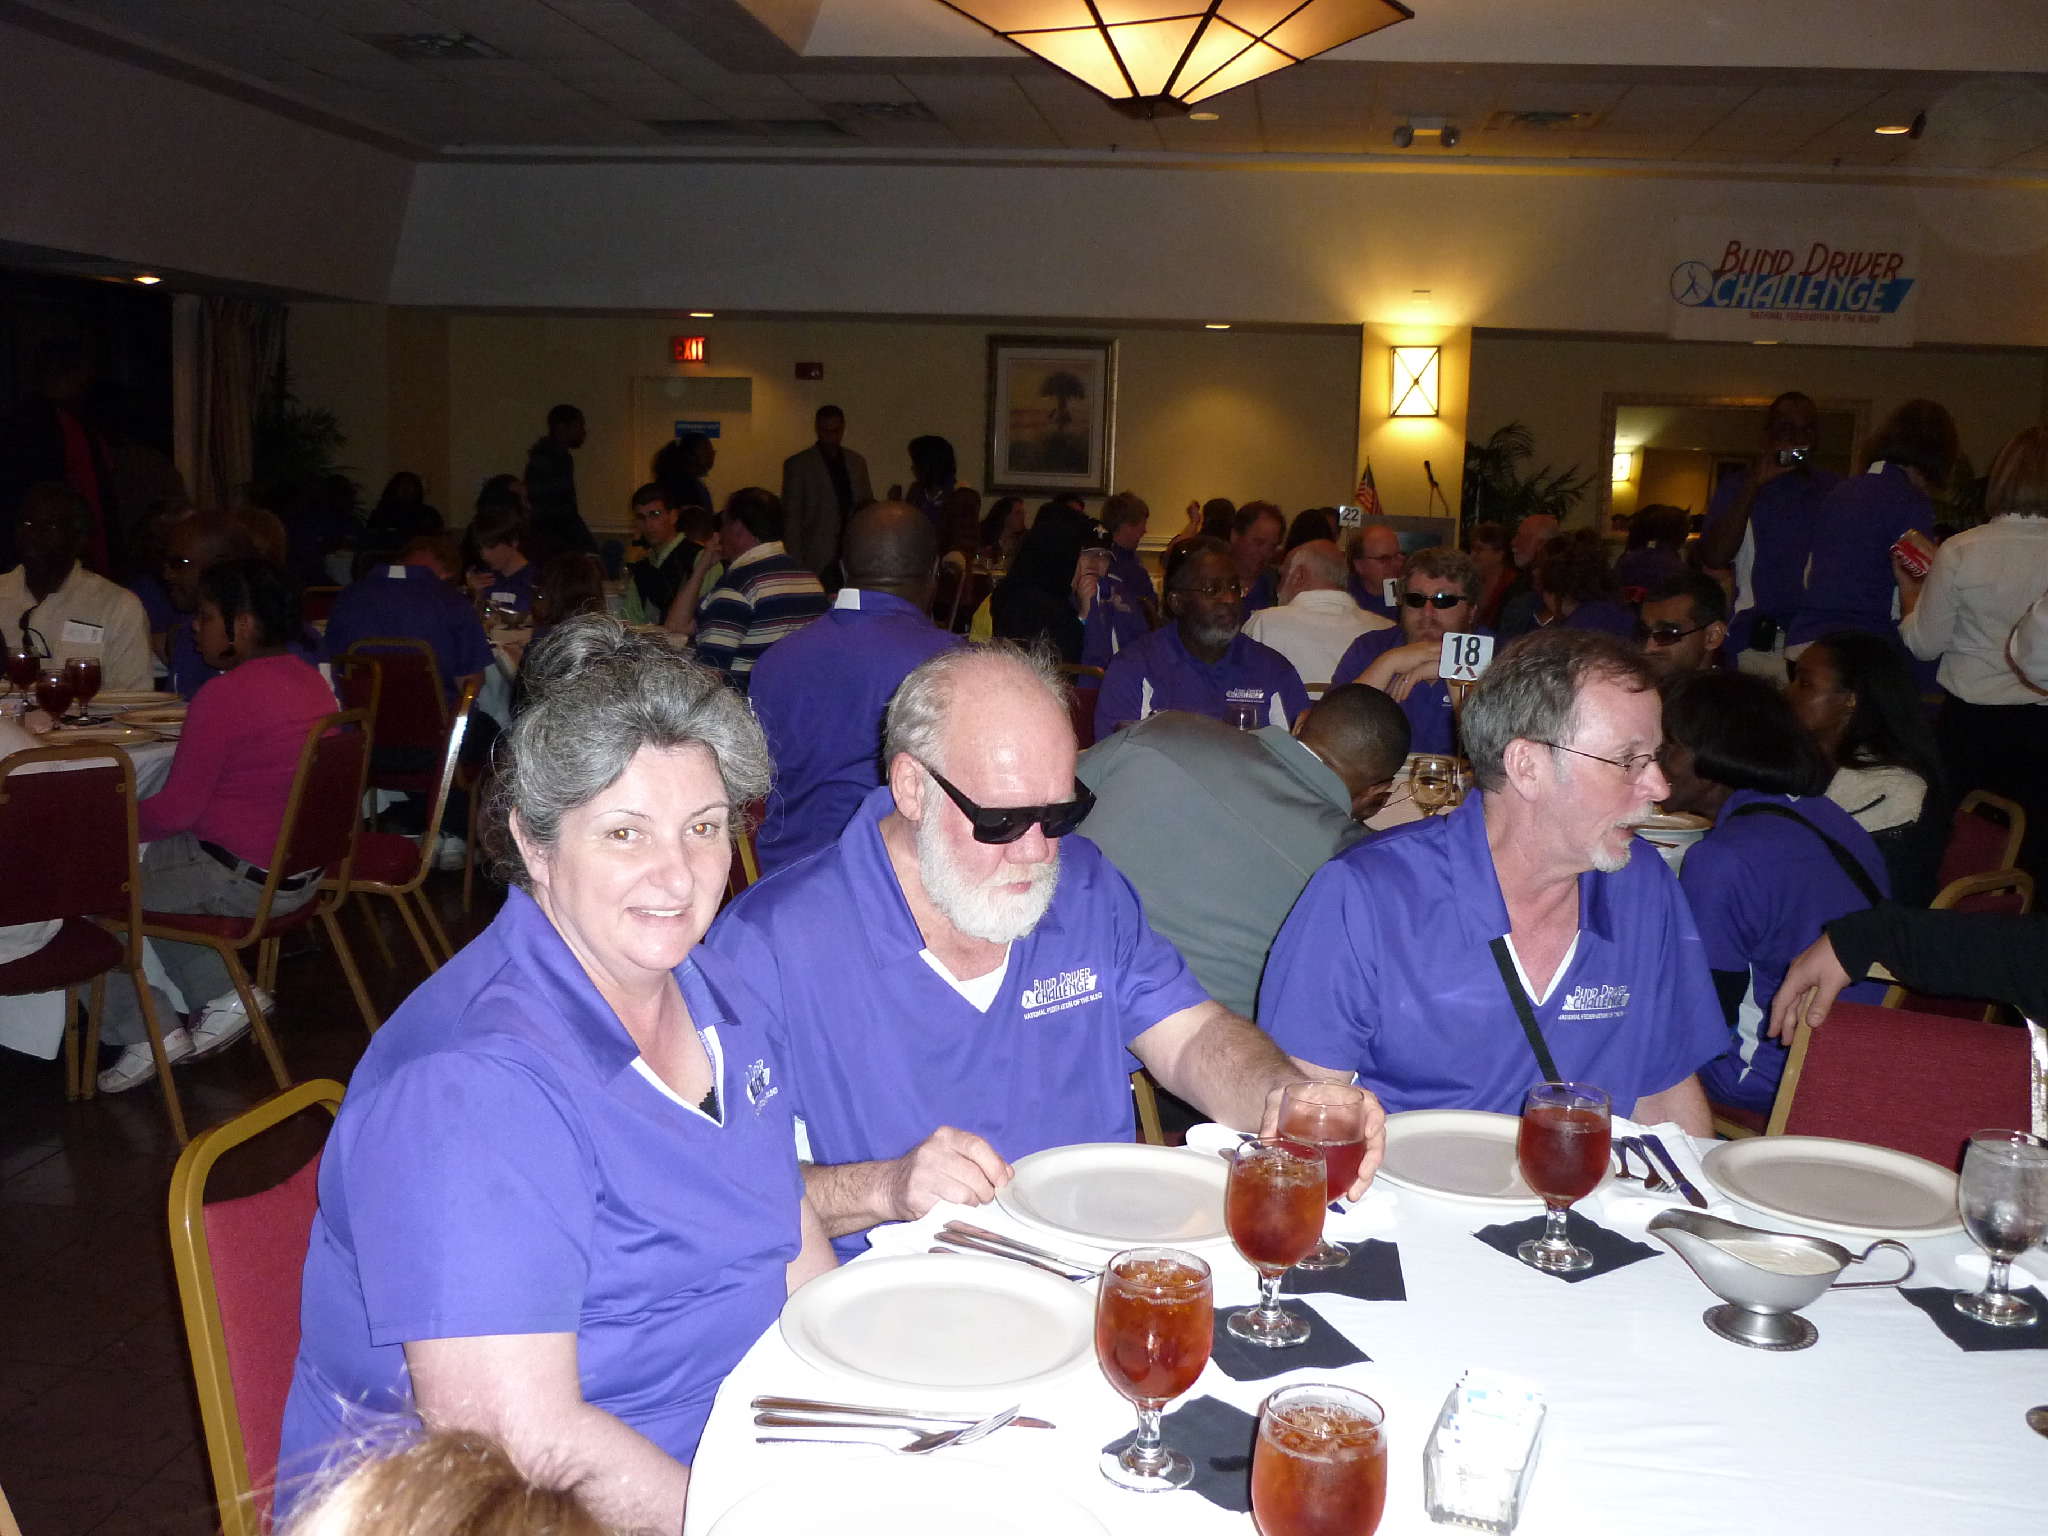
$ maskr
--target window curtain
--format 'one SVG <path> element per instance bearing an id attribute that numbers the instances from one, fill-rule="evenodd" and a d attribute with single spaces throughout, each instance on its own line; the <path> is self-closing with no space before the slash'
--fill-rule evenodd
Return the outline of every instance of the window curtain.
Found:
<path id="1" fill-rule="evenodd" d="M 259 410 L 275 389 L 284 351 L 285 306 L 272 300 L 209 296 L 202 300 L 196 364 L 194 499 L 201 508 L 227 508 L 242 505 L 254 471 L 254 435 Z"/>

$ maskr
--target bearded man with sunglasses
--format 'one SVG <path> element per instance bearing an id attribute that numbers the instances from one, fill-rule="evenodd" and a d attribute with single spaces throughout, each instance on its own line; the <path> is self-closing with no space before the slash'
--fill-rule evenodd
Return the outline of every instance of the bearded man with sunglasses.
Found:
<path id="1" fill-rule="evenodd" d="M 1361 682 L 1387 693 L 1402 707 L 1411 724 L 1411 752 L 1439 755 L 1453 751 L 1454 719 L 1448 688 L 1437 675 L 1444 634 L 1493 632 L 1475 623 L 1475 598 L 1480 589 L 1479 571 L 1470 557 L 1454 549 L 1436 546 L 1410 556 L 1403 582 L 1398 628 L 1361 634 L 1339 660 L 1332 679 L 1338 683 Z"/>
<path id="2" fill-rule="evenodd" d="M 885 783 L 869 795 L 836 843 L 753 886 L 720 916 L 705 942 L 734 961 L 777 1018 L 776 1044 L 798 1125 L 808 1193 L 842 1256 L 861 1251 L 870 1226 L 919 1217 L 940 1201 L 985 1204 L 1009 1180 L 1013 1160 L 1049 1147 L 1133 1137 L 1129 1072 L 1134 1055 L 1170 1091 L 1226 1125 L 1256 1130 L 1274 1088 L 1317 1072 L 1289 1059 L 1256 1026 L 1207 997 L 1176 950 L 1149 926 L 1132 886 L 1078 829 L 1093 801 L 1076 777 L 1076 744 L 1060 682 L 1043 663 L 1011 645 L 949 650 L 914 669 L 891 701 L 885 724 Z M 1379 1163 L 1382 1129 L 1375 1109 L 1359 1190 Z"/>

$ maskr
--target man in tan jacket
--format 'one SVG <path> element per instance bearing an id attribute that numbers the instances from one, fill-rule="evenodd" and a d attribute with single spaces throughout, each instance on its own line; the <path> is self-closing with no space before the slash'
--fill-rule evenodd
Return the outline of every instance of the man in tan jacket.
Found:
<path id="1" fill-rule="evenodd" d="M 816 443 L 784 461 L 781 498 L 786 520 L 785 544 L 801 567 L 818 573 L 828 591 L 841 585 L 838 561 L 843 530 L 854 511 L 874 500 L 867 465 L 862 455 L 844 447 L 845 417 L 839 406 L 821 405 L 815 415 Z"/>

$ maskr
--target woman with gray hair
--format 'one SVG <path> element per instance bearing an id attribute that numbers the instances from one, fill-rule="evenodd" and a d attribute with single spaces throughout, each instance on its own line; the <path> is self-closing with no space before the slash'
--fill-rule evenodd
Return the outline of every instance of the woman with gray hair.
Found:
<path id="1" fill-rule="evenodd" d="M 604 615 L 567 620 L 536 647 L 525 670 L 530 701 L 500 742 L 492 840 L 512 890 L 493 924 L 413 994 L 371 1043 L 326 1146 L 304 1283 L 302 1340 L 279 1452 L 279 1515 L 305 1477 L 382 1425 L 481 1432 L 502 1441 L 518 1465 L 575 1483 L 601 1517 L 624 1528 L 680 1529 L 693 1453 L 720 1381 L 777 1314 L 788 1292 L 833 1262 L 799 1180 L 789 1105 L 762 1026 L 766 1009 L 728 961 L 698 945 L 723 896 L 742 808 L 765 793 L 772 775 L 764 738 L 744 702 L 713 673 Z"/>

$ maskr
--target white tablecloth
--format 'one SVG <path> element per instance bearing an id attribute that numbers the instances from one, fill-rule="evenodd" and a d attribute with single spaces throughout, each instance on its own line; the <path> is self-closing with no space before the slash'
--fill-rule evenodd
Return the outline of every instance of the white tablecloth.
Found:
<path id="1" fill-rule="evenodd" d="M 63 1029 L 63 993 L 53 992 L 0 998 L 0 1045 L 52 1060 L 61 1048 Z M 139 801 L 162 788 L 168 777 L 176 746 L 175 741 L 160 741 L 124 749 L 134 765 L 136 795 Z M 162 969 L 152 946 L 144 944 L 145 976 L 176 1001 L 179 996 Z M 127 985 L 125 978 L 116 976 L 108 985 Z"/>
<path id="2" fill-rule="evenodd" d="M 1379 1187 L 1362 1207 L 1330 1221 L 1337 1237 L 1388 1236 L 1399 1243 L 1408 1300 L 1399 1303 L 1310 1298 L 1372 1358 L 1368 1364 L 1288 1375 L 1344 1381 L 1376 1396 L 1387 1410 L 1392 1462 L 1384 1536 L 1437 1531 L 1423 1507 L 1421 1453 L 1445 1394 L 1468 1365 L 1512 1372 L 1537 1384 L 1549 1404 L 1540 1462 L 1519 1531 L 1527 1536 L 1725 1536 L 2026 1531 L 2040 1528 L 2048 1445 L 2025 1426 L 2023 1411 L 2048 1399 L 2048 1352 L 1963 1352 L 1892 1290 L 1833 1292 L 1805 1311 L 1821 1335 L 1808 1351 L 1778 1354 L 1746 1349 L 1710 1335 L 1699 1316 L 1715 1299 L 1680 1259 L 1651 1238 L 1659 1256 L 1577 1284 L 1536 1273 L 1468 1235 L 1515 1214 Z M 992 1502 L 1008 1487 L 1046 1488 L 1083 1504 L 1118 1536 L 1184 1536 L 1252 1530 L 1250 1516 L 1226 1512 L 1192 1492 L 1142 1496 L 1113 1489 L 1096 1471 L 1096 1451 L 1136 1422 L 1091 1362 L 1073 1374 L 1022 1395 L 1025 1411 L 1054 1420 L 1057 1431 L 1010 1430 L 933 1459 L 978 1468 Z M 823 1372 L 802 1363 L 770 1328 L 726 1382 L 696 1459 L 685 1536 L 704 1536 L 739 1498 L 774 1481 L 833 1480 L 850 1469 L 914 1478 L 926 1462 L 861 1447 L 756 1445 L 747 1402 L 760 1392 L 915 1406 L 916 1391 Z M 923 1252 L 930 1229 L 952 1216 L 1022 1235 L 1027 1231 L 994 1206 L 942 1209 L 916 1225 L 880 1229 L 877 1251 Z M 1953 1261 L 1976 1250 L 1959 1234 L 1914 1241 L 1922 1285 L 1982 1284 Z M 1599 1193 L 1586 1213 L 1637 1239 L 1662 1202 Z M 1253 1273 L 1228 1251 L 1210 1252 L 1219 1310 L 1254 1298 Z M 1237 1383 L 1211 1363 L 1196 1389 L 1254 1412 L 1275 1381 Z M 1735 1219 L 1787 1231 L 1793 1225 L 1723 1204 Z M 1897 1254 L 1880 1251 L 1869 1277 L 1896 1273 Z"/>

